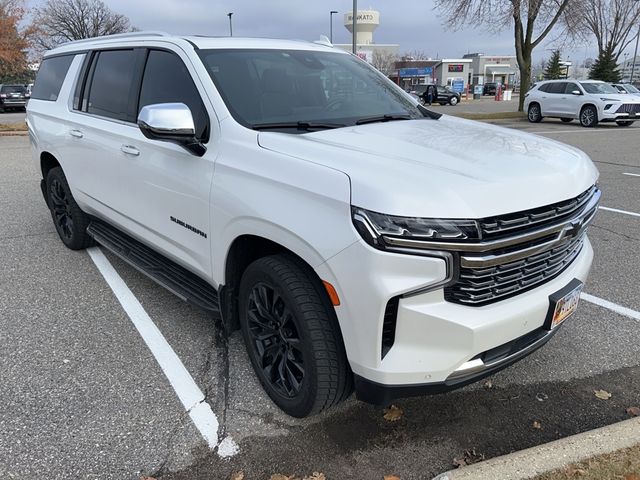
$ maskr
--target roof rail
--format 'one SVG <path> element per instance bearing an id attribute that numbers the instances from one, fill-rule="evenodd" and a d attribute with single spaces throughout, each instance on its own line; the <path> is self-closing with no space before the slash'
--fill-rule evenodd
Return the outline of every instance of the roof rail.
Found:
<path id="1" fill-rule="evenodd" d="M 141 37 L 151 36 L 160 37 L 164 37 L 171 36 L 169 33 L 160 31 L 138 31 L 134 32 L 131 32 L 101 36 L 71 41 L 65 43 L 61 45 L 75 45 L 79 44 L 92 42 L 98 40 L 123 39 Z"/>

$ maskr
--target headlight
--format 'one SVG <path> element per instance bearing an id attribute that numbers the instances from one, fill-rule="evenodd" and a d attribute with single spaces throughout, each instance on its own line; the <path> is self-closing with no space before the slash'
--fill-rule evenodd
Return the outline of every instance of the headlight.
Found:
<path id="1" fill-rule="evenodd" d="M 620 102 L 620 100 L 616 99 L 607 98 L 603 97 L 600 97 L 600 100 L 607 102 Z"/>
<path id="2" fill-rule="evenodd" d="M 445 242 L 450 241 L 460 242 L 471 241 L 478 241 L 480 237 L 477 222 L 473 220 L 441 219 L 393 216 L 370 211 L 353 206 L 352 211 L 353 222 L 356 228 L 368 244 L 380 249 L 387 249 L 388 245 L 384 238 L 395 238 L 419 241 L 437 242 L 441 241 Z"/>

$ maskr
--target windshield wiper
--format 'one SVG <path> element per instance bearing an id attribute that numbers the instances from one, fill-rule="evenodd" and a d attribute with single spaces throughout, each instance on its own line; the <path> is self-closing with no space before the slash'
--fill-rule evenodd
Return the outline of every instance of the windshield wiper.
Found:
<path id="1" fill-rule="evenodd" d="M 384 122 L 398 120 L 409 120 L 413 118 L 409 115 L 403 114 L 400 115 L 387 114 L 383 115 L 361 118 L 355 122 L 356 125 L 360 125 L 370 123 Z"/>
<path id="2" fill-rule="evenodd" d="M 281 129 L 292 128 L 299 130 L 309 131 L 312 130 L 331 129 L 345 127 L 346 124 L 332 123 L 297 121 L 299 122 L 264 123 L 261 123 L 252 125 L 251 128 L 255 130 Z"/>

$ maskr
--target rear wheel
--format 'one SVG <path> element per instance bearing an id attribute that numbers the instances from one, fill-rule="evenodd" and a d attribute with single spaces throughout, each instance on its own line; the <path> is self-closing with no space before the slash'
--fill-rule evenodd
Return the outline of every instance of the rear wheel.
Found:
<path id="1" fill-rule="evenodd" d="M 634 122 L 635 121 L 616 121 L 616 124 L 621 127 L 627 127 L 631 126 Z"/>
<path id="2" fill-rule="evenodd" d="M 53 221 L 60 238 L 67 247 L 73 250 L 78 250 L 86 248 L 93 245 L 93 239 L 87 234 L 86 229 L 90 221 L 89 217 L 79 208 L 73 197 L 62 168 L 57 167 L 52 169 L 48 172 L 46 181 L 47 203 L 50 209 Z"/>
<path id="3" fill-rule="evenodd" d="M 449 102 L 451 106 L 454 106 L 458 104 L 458 98 L 454 96 L 449 99 Z"/>
<path id="4" fill-rule="evenodd" d="M 591 128 L 597 126 L 598 122 L 598 116 L 597 111 L 595 107 L 591 105 L 586 105 L 582 110 L 580 114 L 580 122 L 582 126 Z"/>
<path id="5" fill-rule="evenodd" d="M 334 311 L 321 284 L 308 267 L 294 257 L 282 254 L 260 258 L 249 266 L 243 275 L 239 290 L 239 308 L 241 328 L 248 354 L 257 376 L 270 398 L 286 413 L 295 417 L 303 417 L 317 413 L 345 399 L 352 391 L 353 380 L 344 349 L 343 341 Z"/>
<path id="6" fill-rule="evenodd" d="M 534 123 L 538 123 L 543 119 L 540 106 L 538 103 L 533 103 L 529 105 L 528 114 L 528 118 L 529 122 Z"/>
<path id="7" fill-rule="evenodd" d="M 561 118 L 561 121 L 565 123 L 569 123 L 573 121 L 573 119 L 571 118 Z"/>

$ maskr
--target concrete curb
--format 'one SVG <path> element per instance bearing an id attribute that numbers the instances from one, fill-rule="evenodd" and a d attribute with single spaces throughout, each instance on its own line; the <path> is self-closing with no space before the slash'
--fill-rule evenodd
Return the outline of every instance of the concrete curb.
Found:
<path id="1" fill-rule="evenodd" d="M 633 418 L 621 422 L 537 446 L 443 473 L 432 480 L 524 480 L 543 473 L 561 468 L 569 464 L 581 461 L 594 456 L 613 452 L 640 444 L 640 418 Z"/>
<path id="2" fill-rule="evenodd" d="M 0 137 L 3 136 L 26 136 L 28 135 L 28 131 L 0 131 Z"/>

